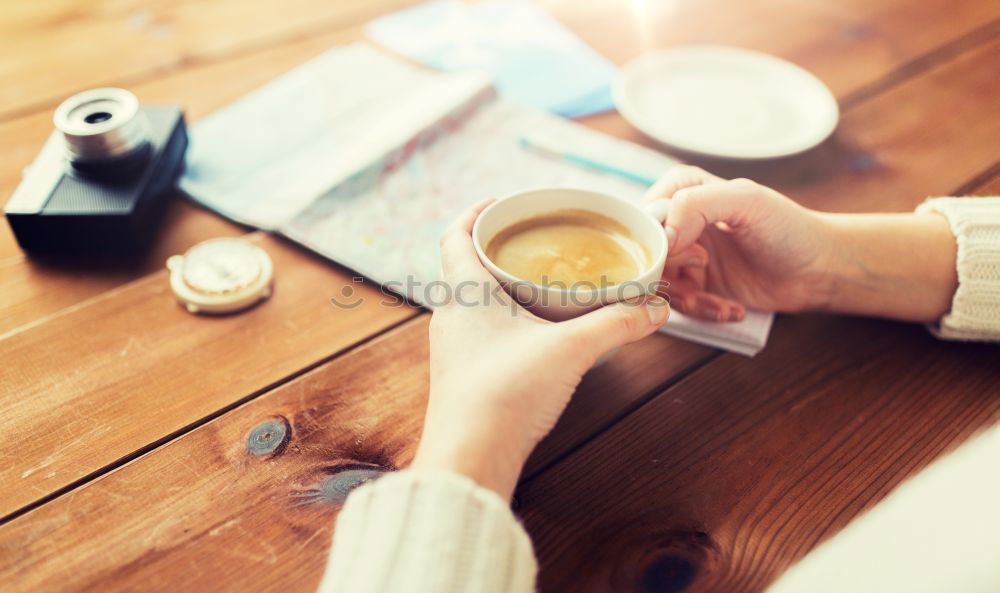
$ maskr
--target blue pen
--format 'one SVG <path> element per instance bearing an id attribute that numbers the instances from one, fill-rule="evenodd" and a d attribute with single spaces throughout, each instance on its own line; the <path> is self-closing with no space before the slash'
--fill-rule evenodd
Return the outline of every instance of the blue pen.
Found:
<path id="1" fill-rule="evenodd" d="M 655 183 L 656 179 L 606 163 L 602 162 L 574 153 L 564 151 L 541 139 L 522 135 L 519 140 L 520 145 L 527 149 L 572 163 L 580 167 L 614 175 L 635 183 L 645 186 L 651 186 Z"/>

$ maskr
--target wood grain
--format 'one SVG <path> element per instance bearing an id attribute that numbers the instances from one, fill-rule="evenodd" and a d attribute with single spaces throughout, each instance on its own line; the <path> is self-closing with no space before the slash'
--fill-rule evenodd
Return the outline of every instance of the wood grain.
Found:
<path id="1" fill-rule="evenodd" d="M 980 196 L 1000 196 L 1000 171 L 997 171 L 994 175 L 985 177 L 985 180 L 970 186 L 968 190 L 969 195 Z M 1000 169 L 1000 166 L 993 168 Z"/>
<path id="2" fill-rule="evenodd" d="M 150 453 L 0 527 L 0 581 L 15 584 L 12 591 L 168 590 L 255 591 L 313 590 L 321 574 L 336 506 L 325 504 L 323 483 L 358 468 L 396 468 L 408 464 L 415 448 L 427 394 L 427 314 L 384 335 L 185 434 Z M 659 385 L 701 363 L 711 351 L 658 334 L 621 349 L 609 362 L 587 375 L 567 413 L 531 462 L 539 468 L 589 438 L 598 427 L 626 413 Z M 254 427 L 268 420 L 287 421 L 291 436 L 279 454 L 259 458 L 248 453 L 247 438 Z"/>
<path id="3" fill-rule="evenodd" d="M 377 288 L 352 282 L 351 275 L 280 240 L 259 234 L 256 239 L 274 259 L 276 284 L 273 296 L 256 308 L 237 315 L 214 317 L 192 316 L 177 304 L 168 284 L 166 270 L 152 274 L 76 306 L 0 336 L 0 359 L 5 360 L 0 383 L 0 429 L 9 441 L 17 444 L 17 452 L 0 465 L 0 483 L 11 485 L 0 499 L 0 518 L 54 492 L 197 421 L 329 357 L 347 347 L 418 313 L 411 306 L 387 307 Z M 366 300 L 351 311 L 337 308 L 329 300 L 342 295 L 345 286 Z"/>
<path id="4" fill-rule="evenodd" d="M 417 0 L 380 0 L 374 3 L 345 0 L 232 0 L 163 2 L 156 0 L 98 0 L 90 2 L 20 2 L 11 16 L 0 29 L 0 55 L 8 57 L 0 62 L 0 79 L 11 82 L 0 87 L 0 119 L 54 108 L 64 97 L 87 88 L 135 84 L 190 65 L 222 59 L 247 52 L 358 25 L 378 15 L 411 4 Z"/>
<path id="5" fill-rule="evenodd" d="M 995 346 L 935 341 L 922 327 L 868 320 L 805 316 L 779 319 L 767 350 L 752 360 L 727 353 L 663 393 L 575 453 L 518 489 L 520 509 L 541 561 L 541 591 L 666 591 L 742 593 L 761 590 L 787 566 L 889 492 L 895 485 L 981 428 L 1000 420 L 1000 379 L 994 366 Z"/>
<path id="6" fill-rule="evenodd" d="M 310 591 L 318 584 L 337 506 L 307 496 L 344 470 L 359 467 L 391 468 L 409 461 L 426 396 L 426 320 L 424 316 L 385 336 L 230 412 L 88 485 L 0 527 L 0 578 L 8 591 Z M 248 437 L 256 425 L 274 420 L 289 423 L 290 437 L 277 455 L 254 456 L 248 451 Z"/>
<path id="7" fill-rule="evenodd" d="M 600 0 L 543 0 L 543 4 L 557 17 L 600 53 L 619 63 L 651 49 L 683 44 L 702 43 L 735 45 L 779 55 L 808 69 L 822 79 L 839 98 L 846 98 L 885 78 L 888 74 L 998 19 L 997 11 L 986 2 L 974 0 L 925 0 L 918 2 L 903 0 L 824 0 L 805 2 L 782 0 L 755 0 L 751 2 L 731 2 L 727 0 L 684 0 L 675 2 Z"/>
<path id="8" fill-rule="evenodd" d="M 354 25 L 414 2 L 410 0 L 380 0 L 373 2 L 302 0 L 219 0 L 209 3 L 190 0 L 168 3 L 153 0 L 101 1 L 84 5 L 70 2 L 20 3 L 0 30 L 0 54 L 19 58 L 0 62 L 0 78 L 16 82 L 0 90 L 0 119 L 52 107 L 64 97 L 84 88 L 135 83 L 193 64 L 219 59 Z M 997 16 L 988 3 L 971 0 L 926 0 L 918 4 L 900 0 L 884 0 L 877 2 L 830 0 L 806 3 L 775 0 L 735 3 L 718 0 L 685 0 L 671 3 L 637 2 L 626 5 L 610 0 L 575 1 L 557 0 L 546 3 L 547 8 L 603 53 L 620 62 L 651 47 L 692 42 L 726 43 L 757 48 L 798 60 L 831 82 L 836 91 L 851 91 L 920 54 L 925 53 Z M 36 76 L 54 64 L 61 64 L 59 76 Z M 934 18 L 946 10 L 949 18 Z"/>
<path id="9" fill-rule="evenodd" d="M 185 251 L 199 241 L 213 237 L 243 235 L 246 231 L 242 227 L 205 211 L 185 200 L 176 199 L 168 207 L 160 234 L 148 251 L 129 259 L 85 258 L 29 258 L 25 254 L 13 255 L 0 260 L 0 335 L 30 322 L 37 321 L 65 308 L 80 303 L 149 273 L 163 268 L 168 257 Z"/>
<path id="10" fill-rule="evenodd" d="M 1000 134 L 1000 119 L 996 101 L 991 99 L 1000 89 L 1000 31 L 998 27 L 990 41 L 933 68 L 859 105 L 844 115 L 840 130 L 826 152 L 817 152 L 812 163 L 812 174 L 795 180 L 794 196 L 805 204 L 824 210 L 906 211 L 911 209 L 928 196 L 946 195 L 995 164 L 998 157 L 996 139 Z"/>
<path id="11" fill-rule="evenodd" d="M 639 342 L 624 347 L 607 361 L 589 372 L 551 434 L 541 442 L 525 466 L 523 477 L 527 478 L 540 472 L 563 456 L 629 414 L 666 386 L 681 379 L 687 373 L 713 360 L 719 354 L 717 350 L 660 334 L 655 334 Z"/>

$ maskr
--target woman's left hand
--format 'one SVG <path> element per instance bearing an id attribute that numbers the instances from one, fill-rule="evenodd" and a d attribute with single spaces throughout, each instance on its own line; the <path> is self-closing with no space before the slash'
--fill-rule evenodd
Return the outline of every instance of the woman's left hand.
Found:
<path id="1" fill-rule="evenodd" d="M 648 335 L 664 324 L 670 311 L 666 300 L 656 296 L 606 306 L 582 316 L 559 324 L 542 320 L 515 303 L 481 264 L 471 238 L 472 223 L 492 199 L 467 210 L 449 229 L 441 240 L 442 277 L 450 292 L 434 313 L 430 325 L 430 395 L 423 434 L 411 468 L 417 470 L 441 469 L 464 474 L 509 499 L 525 461 L 538 442 L 552 429 L 583 376 L 602 354 Z"/>

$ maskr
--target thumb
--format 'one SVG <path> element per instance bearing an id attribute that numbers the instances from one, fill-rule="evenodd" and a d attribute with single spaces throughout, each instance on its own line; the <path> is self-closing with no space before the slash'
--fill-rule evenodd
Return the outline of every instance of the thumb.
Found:
<path id="1" fill-rule="evenodd" d="M 567 334 L 568 339 L 580 342 L 596 358 L 613 349 L 647 336 L 664 324 L 669 316 L 669 301 L 655 294 L 636 299 L 610 304 L 580 317 L 563 322 L 559 324 Z"/>
<path id="2" fill-rule="evenodd" d="M 757 203 L 753 197 L 759 193 L 760 186 L 749 180 L 738 179 L 719 183 L 690 187 L 679 190 L 669 202 L 670 206 L 667 218 L 668 228 L 674 232 L 668 232 L 669 250 L 678 253 L 689 247 L 697 241 L 706 226 L 719 222 L 723 222 L 734 228 L 739 226 L 752 212 Z"/>

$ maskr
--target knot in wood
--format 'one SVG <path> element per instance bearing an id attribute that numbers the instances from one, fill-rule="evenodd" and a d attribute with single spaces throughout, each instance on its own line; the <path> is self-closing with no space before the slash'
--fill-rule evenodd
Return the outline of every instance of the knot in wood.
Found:
<path id="1" fill-rule="evenodd" d="M 247 440 L 247 447 L 250 454 L 257 456 L 279 454 L 287 443 L 291 432 L 290 427 L 284 418 L 266 420 L 253 428 L 250 433 Z"/>
<path id="2" fill-rule="evenodd" d="M 698 573 L 698 567 L 692 560 L 683 556 L 670 554 L 658 557 L 649 563 L 642 575 L 641 582 L 641 591 L 648 593 L 678 593 L 688 588 L 692 583 Z"/>
<path id="3" fill-rule="evenodd" d="M 349 469 L 341 471 L 329 477 L 320 484 L 318 491 L 317 501 L 323 504 L 342 505 L 351 491 L 360 486 L 381 476 L 386 473 L 385 469 L 372 467 L 368 468 Z"/>

